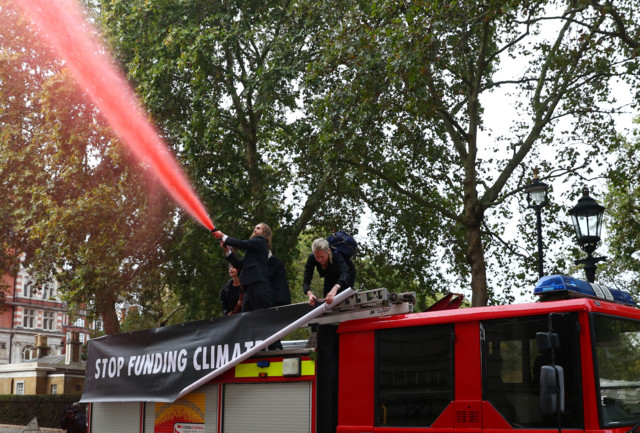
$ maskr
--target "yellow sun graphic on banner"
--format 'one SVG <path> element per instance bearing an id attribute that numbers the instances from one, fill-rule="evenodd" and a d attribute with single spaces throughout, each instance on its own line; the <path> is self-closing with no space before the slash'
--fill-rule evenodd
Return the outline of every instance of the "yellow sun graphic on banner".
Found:
<path id="1" fill-rule="evenodd" d="M 155 410 L 154 433 L 167 433 L 204 431 L 205 415 L 205 394 L 190 394 L 171 403 L 156 403 Z"/>

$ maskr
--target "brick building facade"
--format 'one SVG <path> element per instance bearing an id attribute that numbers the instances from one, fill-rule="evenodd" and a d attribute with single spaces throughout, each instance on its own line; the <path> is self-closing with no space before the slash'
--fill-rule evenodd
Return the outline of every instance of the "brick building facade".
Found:
<path id="1" fill-rule="evenodd" d="M 66 304 L 58 297 L 57 284 L 53 282 L 38 286 L 22 266 L 15 278 L 7 274 L 3 274 L 2 281 L 7 288 L 5 294 L 5 303 L 0 306 L 0 394 L 19 394 L 66 393 L 81 392 L 84 379 L 84 364 L 80 358 L 80 347 L 89 340 L 90 328 L 86 322 L 85 311 L 78 311 L 75 320 L 71 323 Z"/>

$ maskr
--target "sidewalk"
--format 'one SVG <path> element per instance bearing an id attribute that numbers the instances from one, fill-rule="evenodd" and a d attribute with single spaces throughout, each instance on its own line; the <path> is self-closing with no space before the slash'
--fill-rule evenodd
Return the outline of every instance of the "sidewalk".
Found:
<path id="1" fill-rule="evenodd" d="M 0 424 L 0 433 L 22 433 L 25 426 L 3 425 Z M 50 428 L 40 427 L 40 432 L 59 433 L 64 433 L 64 431 L 60 429 L 56 429 Z"/>

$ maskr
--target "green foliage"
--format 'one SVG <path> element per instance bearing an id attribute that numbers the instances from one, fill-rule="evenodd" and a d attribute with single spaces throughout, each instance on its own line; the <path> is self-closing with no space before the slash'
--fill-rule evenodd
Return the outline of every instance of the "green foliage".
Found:
<path id="1" fill-rule="evenodd" d="M 151 288 L 154 284 L 153 273 L 165 259 L 163 245 L 167 242 L 171 221 L 171 207 L 161 193 L 149 183 L 143 167 L 137 167 L 129 161 L 98 112 L 71 81 L 65 70 L 47 56 L 47 51 L 26 51 L 24 47 L 39 47 L 28 26 L 16 19 L 10 27 L 20 38 L 3 40 L 2 58 L 8 60 L 0 63 L 0 81 L 9 83 L 8 91 L 0 94 L 2 104 L 10 115 L 4 117 L 0 148 L 2 159 L 0 175 L 5 193 L 11 200 L 0 205 L 9 218 L 4 222 L 13 234 L 11 250 L 25 255 L 24 265 L 37 280 L 57 279 L 62 299 L 68 303 L 71 311 L 81 304 L 88 307 L 89 319 L 101 317 L 107 333 L 117 332 L 119 328 L 115 307 L 117 303 L 131 299 L 138 293 Z M 2 8 L 0 12 L 4 19 L 14 16 L 10 9 Z"/>
<path id="2" fill-rule="evenodd" d="M 24 246 L 23 239 L 15 229 L 16 218 L 14 197 L 10 193 L 10 186 L 14 179 L 14 173 L 17 167 L 22 169 L 26 180 L 33 181 L 37 175 L 37 168 L 26 152 L 17 157 L 13 155 L 28 144 L 28 137 L 32 136 L 32 128 L 25 128 L 32 122 L 26 123 L 24 119 L 31 119 L 39 101 L 35 97 L 44 78 L 45 65 L 41 69 L 34 66 L 52 61 L 48 48 L 19 27 L 24 24 L 23 18 L 9 7 L 5 2 L 1 2 L 0 9 L 0 72 L 0 186 L 4 192 L 0 201 L 0 268 L 14 275 L 19 271 L 17 256 Z M 29 212 L 29 207 L 18 211 L 24 214 Z M 21 50 L 28 45 L 31 50 Z"/>
<path id="3" fill-rule="evenodd" d="M 529 254 L 516 254 L 519 240 L 503 242 L 503 235 L 513 224 L 514 210 L 530 177 L 530 167 L 539 167 L 549 178 L 587 176 L 602 160 L 602 143 L 614 142 L 616 133 L 610 115 L 620 109 L 608 107 L 615 100 L 610 93 L 609 78 L 619 76 L 635 84 L 637 58 L 627 50 L 621 50 L 616 20 L 589 5 L 577 6 L 572 3 L 537 1 L 517 2 L 491 1 L 480 4 L 474 1 L 413 3 L 381 0 L 371 3 L 348 1 L 327 13 L 324 26 L 315 34 L 314 43 L 322 49 L 306 76 L 309 101 L 325 136 L 339 142 L 343 149 L 340 162 L 358 180 L 357 191 L 376 216 L 372 246 L 406 270 L 424 289 L 448 278 L 463 286 L 470 282 L 473 292 L 473 305 L 484 305 L 495 295 L 511 301 L 511 286 L 533 277 L 521 270 L 532 261 Z M 513 107 L 485 104 L 489 95 L 498 92 L 513 96 Z M 503 115 L 507 127 L 495 132 L 489 129 L 486 119 Z M 624 18 L 630 34 L 636 34 L 637 22 Z M 563 236 L 567 231 L 561 226 L 551 236 Z M 620 7 L 638 9 L 635 1 Z M 497 275 L 488 283 L 487 272 Z M 504 111 L 514 111 L 512 120 Z M 317 1 L 306 4 L 312 9 Z"/>
<path id="4" fill-rule="evenodd" d="M 531 1 L 406 2 L 394 0 L 358 1 L 214 0 L 90 0 L 92 14 L 103 30 L 119 63 L 156 124 L 182 163 L 217 227 L 230 236 L 247 239 L 255 222 L 264 221 L 274 229 L 274 251 L 286 264 L 294 302 L 303 302 L 302 275 L 311 241 L 339 227 L 357 235 L 366 208 L 372 217 L 356 260 L 358 289 L 385 287 L 397 292 L 417 291 L 420 310 L 444 292 L 472 287 L 473 305 L 509 302 L 535 280 L 532 225 L 521 196 L 535 166 L 545 179 L 571 183 L 585 180 L 619 143 L 611 116 L 617 112 L 609 81 L 616 76 L 634 85 L 637 75 L 637 1 L 619 4 Z M 43 280 L 55 269 L 67 302 L 88 304 L 115 331 L 115 304 L 124 300 L 140 307 L 124 324 L 129 329 L 182 320 L 195 320 L 220 314 L 219 289 L 229 276 L 221 248 L 208 232 L 168 204 L 141 167 L 132 167 L 95 110 L 72 84 L 58 62 L 7 7 L 1 5 L 0 98 L 0 182 L 10 198 L 0 203 L 0 265 L 16 267 L 15 252 L 25 252 L 34 271 Z M 569 242 L 569 226 L 558 222 L 545 231 L 548 250 Z M 570 269 L 570 254 L 562 253 L 547 264 L 555 273 Z M 496 92 L 512 98 L 509 108 L 487 102 Z M 544 210 L 547 217 L 566 214 L 560 200 Z M 628 233 L 620 233 L 617 249 L 634 249 Z M 490 118 L 503 118 L 504 128 L 491 130 Z M 622 176 L 611 184 L 622 192 Z M 623 203 L 617 192 L 611 200 Z"/>
<path id="5" fill-rule="evenodd" d="M 147 290 L 140 294 L 136 301 L 136 304 L 127 309 L 121 327 L 121 332 L 130 332 L 182 323 L 187 321 L 185 315 L 186 305 L 181 304 L 176 294 L 167 289 L 166 286 L 161 287 L 157 287 L 161 290 L 153 291 Z"/>
<path id="6" fill-rule="evenodd" d="M 338 155 L 330 155 L 316 144 L 322 139 L 314 129 L 313 119 L 300 104 L 300 83 L 317 48 L 307 44 L 316 25 L 294 4 L 283 0 L 219 2 L 192 0 L 178 3 L 170 1 L 102 1 L 96 10 L 116 56 L 154 119 L 175 149 L 217 227 L 230 236 L 247 239 L 255 222 L 264 221 L 274 230 L 274 252 L 288 267 L 292 287 L 299 287 L 292 266 L 298 254 L 297 236 L 307 227 L 348 227 L 356 224 L 359 205 L 348 185 L 340 184 L 332 169 Z M 164 269 L 168 285 L 187 308 L 185 318 L 193 320 L 219 314 L 218 290 L 228 277 L 222 251 L 208 233 L 185 219 L 180 219 L 169 247 L 171 259 Z"/>
<path id="7" fill-rule="evenodd" d="M 625 141 L 613 150 L 615 158 L 607 172 L 607 194 L 604 201 L 606 221 L 606 241 L 608 248 L 607 261 L 599 266 L 599 278 L 616 287 L 631 292 L 637 299 L 640 294 L 640 220 L 638 216 L 640 212 L 640 181 L 637 176 L 640 169 L 640 141 L 636 135 L 632 141 Z"/>
<path id="8" fill-rule="evenodd" d="M 25 426 L 35 417 L 37 417 L 39 427 L 52 428 L 59 429 L 63 414 L 65 409 L 75 402 L 80 400 L 81 395 L 71 394 L 59 394 L 57 395 L 0 395 L 0 424 Z M 86 405 L 81 404 L 81 410 L 86 410 Z"/>

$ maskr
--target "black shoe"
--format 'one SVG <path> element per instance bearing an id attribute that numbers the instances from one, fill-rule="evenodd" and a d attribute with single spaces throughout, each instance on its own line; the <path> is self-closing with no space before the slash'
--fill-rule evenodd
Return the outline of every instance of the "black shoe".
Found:
<path id="1" fill-rule="evenodd" d="M 283 350 L 283 348 L 282 344 L 280 340 L 277 341 L 268 346 L 268 350 Z"/>

